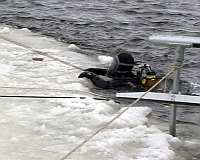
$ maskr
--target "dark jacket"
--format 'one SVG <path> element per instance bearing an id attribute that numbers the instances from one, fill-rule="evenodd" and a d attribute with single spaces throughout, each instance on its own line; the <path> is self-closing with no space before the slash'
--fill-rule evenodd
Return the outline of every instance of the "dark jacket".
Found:
<path id="1" fill-rule="evenodd" d="M 118 74 L 114 76 L 116 77 L 109 77 L 106 75 L 107 71 L 107 69 L 93 68 L 89 68 L 87 69 L 79 75 L 79 78 L 85 77 L 91 80 L 91 81 L 94 85 L 103 89 L 114 89 L 120 87 L 124 87 L 133 88 L 140 83 L 139 78 L 140 77 L 136 76 L 131 72 L 130 72 L 123 74 Z"/>

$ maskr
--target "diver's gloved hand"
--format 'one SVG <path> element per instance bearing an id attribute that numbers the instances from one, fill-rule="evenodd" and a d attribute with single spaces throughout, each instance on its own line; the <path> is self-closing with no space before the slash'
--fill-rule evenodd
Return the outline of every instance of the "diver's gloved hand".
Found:
<path id="1" fill-rule="evenodd" d="M 93 73 L 88 71 L 85 71 L 81 73 L 78 77 L 79 78 L 83 78 L 84 77 L 90 79 L 94 77 L 95 76 L 97 75 Z"/>

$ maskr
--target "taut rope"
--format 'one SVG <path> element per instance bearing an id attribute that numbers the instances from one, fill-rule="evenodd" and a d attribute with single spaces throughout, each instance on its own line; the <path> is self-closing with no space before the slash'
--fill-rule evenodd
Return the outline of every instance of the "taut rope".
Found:
<path id="1" fill-rule="evenodd" d="M 79 70 L 84 70 L 83 68 L 76 66 L 70 63 L 57 58 L 50 55 L 44 52 L 36 50 L 26 45 L 19 42 L 13 40 L 7 37 L 5 37 L 1 35 L 0 34 L 0 38 L 7 41 L 19 46 L 20 46 L 29 50 L 35 53 L 45 56 L 54 60 L 62 63 L 66 65 L 70 66 Z"/>
<path id="2" fill-rule="evenodd" d="M 78 145 L 64 156 L 61 160 L 63 160 L 70 156 L 71 154 L 80 148 L 87 142 L 91 139 L 96 135 L 102 131 L 104 129 L 110 124 L 118 118 L 124 113 L 131 107 L 144 97 L 145 95 L 153 89 L 159 84 L 170 74 L 175 70 L 178 68 L 175 65 L 168 73 L 153 86 L 143 94 L 137 99 L 132 103 L 125 109 L 120 113 L 112 119 L 99 129 L 93 134 L 90 137 L 86 138 L 83 142 Z"/>

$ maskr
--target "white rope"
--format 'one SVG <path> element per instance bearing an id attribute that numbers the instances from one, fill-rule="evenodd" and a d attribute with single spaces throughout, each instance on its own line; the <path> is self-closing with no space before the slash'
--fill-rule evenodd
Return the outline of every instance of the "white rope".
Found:
<path id="1" fill-rule="evenodd" d="M 63 89 L 51 88 L 36 88 L 22 87 L 18 87 L 6 86 L 2 87 L 4 86 L 0 86 L 0 88 L 4 89 L 2 88 L 9 89 L 22 89 L 26 90 L 24 89 L 31 90 L 48 90 L 49 91 L 50 90 L 55 91 L 59 91 L 74 92 L 81 92 L 90 94 L 96 96 L 106 98 L 106 97 L 99 94 L 88 91 L 78 90 L 67 90 Z"/>
<path id="2" fill-rule="evenodd" d="M 169 72 L 173 67 L 180 68 L 183 66 L 181 65 L 182 66 L 177 66 L 173 63 L 172 63 L 169 68 L 168 71 Z M 166 92 L 167 88 L 167 86 L 168 76 L 167 76 L 165 81 L 164 88 L 164 94 Z"/>
<path id="3" fill-rule="evenodd" d="M 94 134 L 89 137 L 84 141 L 76 147 L 69 152 L 69 153 L 65 155 L 62 159 L 63 160 L 69 156 L 78 149 L 82 146 L 88 141 L 96 135 L 101 131 L 104 129 L 115 120 L 120 117 L 123 113 L 127 111 L 130 107 L 136 103 L 144 96 L 153 89 L 159 84 L 170 74 L 176 69 L 179 67 L 173 66 L 175 67 L 171 70 L 159 81 L 147 91 L 137 99 L 131 104 L 123 111 L 120 113 L 115 117 L 108 122 L 101 128 L 94 133 Z M 52 56 L 48 55 L 47 53 L 36 50 L 35 50 L 32 48 L 21 43 L 15 41 L 9 38 L 5 37 L 1 35 L 0 34 L 0 38 L 15 44 L 17 45 L 25 48 L 41 55 L 43 55 L 65 64 L 73 67 L 80 70 L 84 70 L 82 68 L 75 66 L 67 62 L 61 60 Z M 37 88 L 22 88 L 25 89 L 39 89 Z M 49 90 L 58 90 L 56 89 L 46 89 Z M 7 88 L 5 87 L 0 87 L 1 88 Z M 91 92 L 86 92 L 89 93 L 91 94 Z M 72 90 L 70 91 L 74 91 L 76 90 Z M 101 95 L 95 94 L 99 96 Z M 9 88 L 11 88 L 10 86 Z M 12 88 L 14 88 L 13 86 Z M 63 91 L 65 91 L 64 89 Z"/>
<path id="4" fill-rule="evenodd" d="M 80 148 L 87 142 L 91 139 L 96 135 L 102 131 L 104 129 L 110 124 L 118 118 L 124 113 L 131 107 L 144 97 L 146 94 L 152 90 L 159 84 L 170 74 L 175 70 L 178 68 L 175 65 L 168 73 L 153 86 L 143 94 L 137 99 L 132 103 L 125 109 L 115 117 L 108 122 L 103 126 L 100 128 L 93 134 L 87 138 L 81 143 L 78 145 L 64 156 L 61 160 L 63 160 L 70 156 L 71 154 Z"/>

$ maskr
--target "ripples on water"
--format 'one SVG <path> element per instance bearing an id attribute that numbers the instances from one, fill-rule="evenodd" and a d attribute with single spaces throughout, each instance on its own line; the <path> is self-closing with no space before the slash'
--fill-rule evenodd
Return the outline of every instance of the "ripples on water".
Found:
<path id="1" fill-rule="evenodd" d="M 173 61 L 174 57 L 174 49 L 166 46 L 157 46 L 151 45 L 148 41 L 149 36 L 156 33 L 191 36 L 200 37 L 200 4 L 199 0 L 183 0 L 179 1 L 169 0 L 166 1 L 162 0 L 139 0 L 135 1 L 129 0 L 114 0 L 110 1 L 104 0 L 77 0 L 71 1 L 59 0 L 55 1 L 51 0 L 46 1 L 34 0 L 24 0 L 26 1 L 17 0 L 13 1 L 9 0 L 1 0 L 0 7 L 0 22 L 4 22 L 19 27 L 26 27 L 33 31 L 37 31 L 63 41 L 76 44 L 85 49 L 89 49 L 96 50 L 96 54 L 100 54 L 113 55 L 122 50 L 129 52 L 135 56 L 137 60 L 149 63 L 161 75 L 167 72 L 170 65 Z M 181 79 L 188 82 L 199 82 L 200 78 L 199 72 L 200 56 L 198 49 L 188 49 L 186 51 L 184 65 Z M 181 88 L 184 93 L 188 89 Z"/>
<path id="2" fill-rule="evenodd" d="M 0 20 L 19 27 L 24 27 L 50 35 L 64 41 L 75 43 L 80 45 L 105 52 L 108 54 L 113 54 L 122 49 L 136 54 L 147 53 L 149 49 L 147 42 L 147 37 L 154 33 L 159 33 L 180 34 L 192 36 L 200 36 L 199 22 L 200 18 L 199 12 L 200 4 L 199 0 L 190 1 L 188 0 L 176 2 L 169 0 L 165 1 L 161 0 L 156 1 L 150 0 L 140 0 L 136 1 L 128 0 L 114 0 L 110 1 L 104 0 L 96 1 L 98 0 L 75 0 L 70 2 L 65 0 L 51 1 L 53 0 L 45 1 L 30 1 L 32 0 L 22 1 L 18 0 L 14 1 L 7 0 L 0 3 L 1 8 L 0 10 L 1 16 Z"/>
<path id="3" fill-rule="evenodd" d="M 155 33 L 161 33 L 177 35 L 200 36 L 200 14 L 199 12 L 200 4 L 199 0 L 193 0 L 192 2 L 189 0 L 180 1 L 166 0 L 168 1 L 160 0 L 155 1 L 151 0 L 140 0 L 136 1 L 128 0 L 114 0 L 110 1 L 104 0 L 81 0 L 67 1 L 63 0 L 53 1 L 34 1 L 28 0 L 24 1 L 16 0 L 14 1 L 6 0 L 1 2 L 0 7 L 0 21 L 19 27 L 26 27 L 34 31 L 38 31 L 44 34 L 52 36 L 63 41 L 76 44 L 85 49 L 90 49 L 98 51 L 102 54 L 111 55 L 115 54 L 122 50 L 129 52 L 139 59 L 165 71 L 173 61 L 173 51 L 168 55 L 169 49 L 164 46 L 160 47 L 151 45 L 147 40 L 149 36 Z M 198 51 L 194 50 L 194 54 L 185 56 L 187 61 L 194 60 L 199 61 Z M 195 77 L 196 73 L 194 71 L 191 76 Z M 196 72 L 197 68 L 193 67 Z"/>
<path id="4" fill-rule="evenodd" d="M 34 0 L 14 0 L 1 0 L 0 7 L 0 22 L 2 22 L 19 27 L 26 27 L 33 31 L 41 32 L 42 34 L 49 35 L 66 42 L 76 44 L 85 49 L 95 50 L 95 54 L 113 55 L 122 50 L 129 52 L 135 56 L 137 61 L 138 60 L 149 63 L 157 71 L 160 76 L 165 74 L 167 71 L 174 58 L 174 49 L 166 46 L 157 46 L 151 45 L 148 41 L 149 36 L 156 33 L 200 37 L 200 0 L 195 0 L 191 1 L 187 0 L 176 1 L 172 0 L 139 0 L 135 1 L 131 0 L 72 0 L 74 1 L 59 0 L 55 1 L 51 0 L 46 1 Z M 200 62 L 200 51 L 197 49 L 188 49 L 186 51 L 184 65 L 181 76 L 183 88 L 180 89 L 184 92 L 188 92 L 188 83 L 186 86 L 184 81 L 189 82 L 199 82 L 200 78 L 199 72 Z"/>
<path id="5" fill-rule="evenodd" d="M 181 0 L 177 1 L 171 0 L 116 0 L 75 0 L 71 1 L 61 0 L 50 0 L 46 1 L 36 0 L 0 0 L 0 21 L 20 28 L 25 27 L 30 29 L 30 30 L 54 37 L 62 41 L 75 44 L 84 49 L 90 49 L 92 53 L 97 54 L 113 55 L 117 53 L 121 50 L 127 51 L 135 56 L 137 61 L 138 60 L 149 63 L 157 71 L 160 76 L 165 74 L 167 71 L 174 58 L 174 48 L 163 46 L 157 46 L 151 45 L 148 41 L 148 37 L 153 34 L 167 34 L 189 36 L 200 37 L 200 0 Z M 184 84 L 190 82 L 199 83 L 200 79 L 199 69 L 200 67 L 200 49 L 187 49 L 185 55 L 184 66 L 181 73 L 181 91 L 186 93 L 189 86 L 189 84 Z M 195 114 L 199 114 L 199 106 L 192 108 L 183 108 L 179 109 L 178 118 L 181 121 L 185 121 L 199 125 L 199 118 L 194 119 L 190 118 Z M 168 111 L 164 110 L 160 110 L 156 108 L 156 114 L 164 117 L 169 115 Z M 193 134 L 198 136 L 198 133 Z"/>

